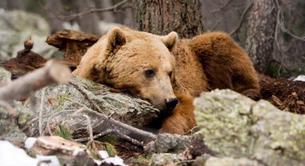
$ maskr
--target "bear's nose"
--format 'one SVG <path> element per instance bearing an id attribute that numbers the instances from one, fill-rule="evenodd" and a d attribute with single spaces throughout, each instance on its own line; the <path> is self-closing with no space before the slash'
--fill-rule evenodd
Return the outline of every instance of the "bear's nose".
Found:
<path id="1" fill-rule="evenodd" d="M 171 111 L 172 110 L 175 108 L 178 103 L 178 99 L 176 98 L 169 98 L 171 99 L 167 99 L 165 100 L 167 109 Z"/>

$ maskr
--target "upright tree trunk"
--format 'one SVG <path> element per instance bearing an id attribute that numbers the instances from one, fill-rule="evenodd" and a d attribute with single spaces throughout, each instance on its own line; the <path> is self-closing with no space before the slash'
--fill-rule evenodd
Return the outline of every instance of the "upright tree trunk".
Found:
<path id="1" fill-rule="evenodd" d="M 55 16 L 58 13 L 60 13 L 64 11 L 63 6 L 61 2 L 61 0 L 51 0 L 47 1 L 46 2 L 47 9 L 51 9 L 53 11 L 51 12 L 46 12 L 47 16 L 47 19 L 50 25 L 51 29 L 51 33 L 53 33 L 55 32 L 63 29 L 63 22 Z"/>
<path id="2" fill-rule="evenodd" d="M 203 25 L 201 20 L 200 5 L 199 0 L 181 0 L 177 1 L 167 0 L 135 0 L 136 10 L 136 16 L 137 26 L 139 30 L 145 31 L 157 34 L 166 34 L 172 31 L 176 31 L 182 37 L 191 37 L 202 32 L 203 32 Z"/>
<path id="3" fill-rule="evenodd" d="M 277 19 L 277 12 L 278 10 L 276 5 L 275 0 L 254 0 L 253 5 L 249 12 L 247 30 L 246 49 L 251 57 L 257 70 L 261 72 L 266 72 L 268 69 L 268 65 L 272 59 L 275 31 Z"/>
<path id="4" fill-rule="evenodd" d="M 96 34 L 100 34 L 99 25 L 99 18 L 97 14 L 98 13 L 90 13 L 92 14 L 85 15 L 81 17 L 78 18 L 77 22 L 79 23 L 81 30 L 85 31 L 84 32 Z M 94 2 L 91 0 L 74 0 L 75 5 L 77 6 L 78 12 L 82 12 L 88 10 L 89 10 L 92 8 L 94 8 Z"/>
<path id="5" fill-rule="evenodd" d="M 104 21 L 109 22 L 114 22 L 115 20 L 113 12 L 102 12 L 101 15 L 102 13 L 102 17 Z M 100 1 L 102 7 L 100 8 L 104 8 L 111 7 L 113 5 L 111 0 L 104 0 Z"/>
<path id="6" fill-rule="evenodd" d="M 10 10 L 14 10 L 19 9 L 19 10 L 23 9 L 25 5 L 24 6 L 24 1 L 22 0 L 7 0 L 7 9 Z"/>

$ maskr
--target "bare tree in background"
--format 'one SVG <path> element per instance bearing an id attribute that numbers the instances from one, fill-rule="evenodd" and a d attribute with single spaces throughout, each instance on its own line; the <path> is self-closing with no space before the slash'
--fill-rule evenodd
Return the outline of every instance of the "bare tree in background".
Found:
<path id="1" fill-rule="evenodd" d="M 50 12 L 46 12 L 48 21 L 51 29 L 51 33 L 53 33 L 55 32 L 63 29 L 63 24 L 61 20 L 57 18 L 55 14 Z M 55 12 L 56 13 L 64 11 L 63 7 L 61 3 L 61 0 L 50 0 L 52 1 L 48 0 L 50 1 L 46 1 L 46 7 L 49 9 L 53 9 Z"/>
<path id="2" fill-rule="evenodd" d="M 81 29 L 82 30 L 85 32 L 96 34 L 98 34 L 100 33 L 99 28 L 99 24 L 98 26 L 99 20 L 99 18 L 96 12 L 90 14 L 81 16 L 77 18 L 77 22 L 78 22 Z M 69 1 L 69 3 L 73 2 L 78 13 L 79 12 L 86 11 L 86 10 L 90 10 L 91 8 L 95 8 L 95 5 L 93 1 L 91 0 L 76 0 L 72 1 Z"/>
<path id="3" fill-rule="evenodd" d="M 2 2 L 2 3 L 6 4 L 6 9 L 10 10 L 23 9 L 25 5 L 24 6 L 24 1 L 22 0 L 1 0 Z"/>
<path id="4" fill-rule="evenodd" d="M 115 20 L 113 12 L 100 12 L 102 13 L 97 13 L 103 21 L 110 22 L 115 22 Z M 113 5 L 112 0 L 95 0 L 96 7 L 100 8 L 104 8 L 111 7 Z"/>
<path id="5" fill-rule="evenodd" d="M 51 1 L 46 1 L 45 8 L 45 13 L 47 14 L 47 18 L 49 23 L 51 27 L 52 32 L 54 32 L 63 29 L 63 22 L 76 22 L 78 23 L 81 30 L 85 32 L 90 33 L 99 34 L 100 32 L 98 22 L 99 24 L 99 18 L 96 12 L 88 13 L 90 14 L 81 15 L 76 17 L 70 18 L 67 16 L 77 13 L 79 13 L 90 10 L 90 9 L 95 8 L 95 3 L 91 0 L 76 0 L 72 1 L 68 0 L 53 0 Z"/>
<path id="6" fill-rule="evenodd" d="M 134 4 L 136 5 L 136 19 L 138 30 L 146 31 L 157 34 L 166 34 L 172 31 L 176 31 L 182 37 L 191 37 L 204 31 L 203 25 L 201 20 L 200 5 L 199 0 L 177 1 L 170 1 L 148 0 L 135 0 Z"/>
<path id="7" fill-rule="evenodd" d="M 277 6 L 274 0 L 254 0 L 253 5 L 249 12 L 249 15 L 247 21 L 247 30 L 246 49 L 251 57 L 257 70 L 261 72 L 265 72 L 268 70 L 268 66 L 272 57 L 276 26 L 277 18 Z"/>

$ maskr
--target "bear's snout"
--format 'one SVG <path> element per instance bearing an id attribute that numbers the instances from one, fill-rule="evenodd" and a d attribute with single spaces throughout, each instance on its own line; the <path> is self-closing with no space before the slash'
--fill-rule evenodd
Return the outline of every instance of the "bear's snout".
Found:
<path id="1" fill-rule="evenodd" d="M 166 106 L 167 111 L 171 111 L 175 108 L 178 103 L 178 99 L 176 98 L 170 98 L 165 100 Z"/>

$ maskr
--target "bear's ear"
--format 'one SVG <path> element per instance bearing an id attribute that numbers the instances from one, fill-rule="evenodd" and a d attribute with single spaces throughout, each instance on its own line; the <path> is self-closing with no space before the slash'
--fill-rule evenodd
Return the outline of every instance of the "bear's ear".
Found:
<path id="1" fill-rule="evenodd" d="M 175 46 L 178 40 L 178 34 L 175 32 L 170 32 L 169 34 L 161 37 L 162 42 L 164 43 L 167 48 L 171 51 Z"/>
<path id="2" fill-rule="evenodd" d="M 107 50 L 110 52 L 114 53 L 119 47 L 123 46 L 126 42 L 126 37 L 125 35 L 119 27 L 115 27 L 110 31 L 108 33 L 108 39 Z"/>

